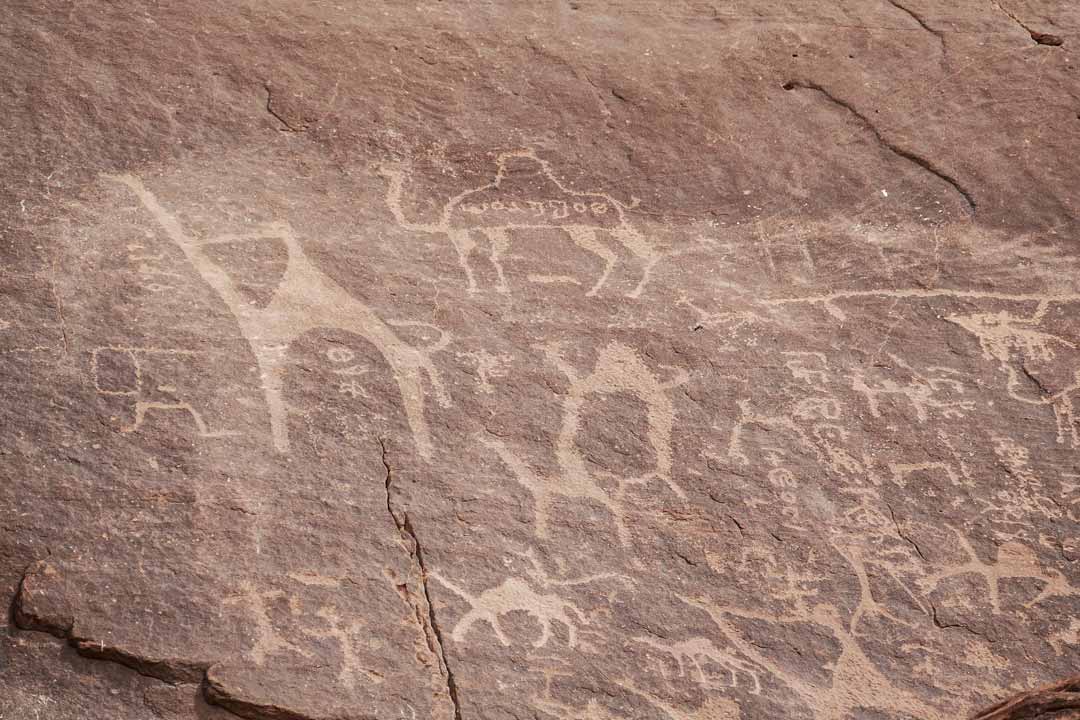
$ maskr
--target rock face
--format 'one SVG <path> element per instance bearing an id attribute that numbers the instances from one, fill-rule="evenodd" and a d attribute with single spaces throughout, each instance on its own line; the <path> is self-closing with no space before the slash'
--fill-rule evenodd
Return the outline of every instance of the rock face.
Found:
<path id="1" fill-rule="evenodd" d="M 6 180 L 0 194 L 0 588 L 12 602 L 0 643 L 0 718 L 25 719 L 579 720 L 938 719 L 961 717 L 1006 695 L 1072 674 L 1080 664 L 1080 77 L 1074 52 L 1080 9 L 1074 2 L 881 0 L 711 3 L 683 0 L 463 3 L 264 0 L 260 3 L 9 0 L 0 27 Z"/>

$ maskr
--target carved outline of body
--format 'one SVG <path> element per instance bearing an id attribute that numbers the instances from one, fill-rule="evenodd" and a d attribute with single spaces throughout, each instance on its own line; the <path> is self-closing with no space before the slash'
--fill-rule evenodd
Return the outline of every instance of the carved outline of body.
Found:
<path id="1" fill-rule="evenodd" d="M 500 259 L 511 245 L 511 230 L 561 230 L 567 233 L 575 244 L 604 260 L 604 268 L 599 278 L 585 295 L 594 296 L 602 289 L 618 258 L 597 236 L 601 230 L 609 233 L 643 264 L 642 276 L 637 286 L 626 296 L 636 298 L 641 294 L 660 255 L 648 240 L 627 219 L 625 211 L 637 205 L 636 199 L 630 204 L 621 203 L 607 193 L 574 191 L 564 186 L 554 174 L 548 162 L 540 158 L 530 149 L 502 153 L 497 156 L 497 172 L 492 182 L 453 196 L 444 206 L 436 223 L 414 223 L 406 220 L 401 204 L 405 172 L 398 168 L 380 167 L 378 172 L 388 179 L 386 202 L 397 223 L 406 230 L 447 235 L 457 254 L 459 263 L 466 275 L 468 293 L 477 292 L 478 288 L 468 258 L 477 246 L 470 234 L 474 231 L 484 233 L 491 245 L 490 258 L 498 277 L 497 292 L 508 292 L 508 287 Z M 544 177 L 566 195 L 606 202 L 615 210 L 618 221 L 613 228 L 602 228 L 591 224 L 511 223 L 488 227 L 452 227 L 453 214 L 470 196 L 500 187 L 506 175 L 506 163 L 513 158 L 524 158 L 537 162 Z"/>
<path id="2" fill-rule="evenodd" d="M 546 536 L 550 508 L 556 495 L 596 500 L 611 510 L 619 540 L 626 547 L 631 539 L 622 517 L 622 507 L 628 487 L 657 479 L 662 481 L 681 499 L 686 497 L 685 492 L 672 478 L 672 455 L 670 445 L 675 415 L 674 405 L 664 392 L 687 381 L 686 373 L 680 371 L 672 381 L 661 383 L 632 348 L 617 342 L 613 342 L 600 350 L 592 372 L 583 376 L 563 358 L 558 342 L 541 347 L 550 363 L 556 366 L 571 382 L 563 403 L 562 421 L 555 449 L 559 467 L 558 478 L 541 477 L 498 439 L 480 436 L 479 440 L 497 453 L 500 459 L 512 472 L 516 480 L 532 493 L 536 509 L 536 532 L 541 537 Z M 628 390 L 647 405 L 648 437 L 656 456 L 655 471 L 638 478 L 613 477 L 616 489 L 610 494 L 594 478 L 574 442 L 580 430 L 581 416 L 588 396 L 610 394 Z"/>
<path id="3" fill-rule="evenodd" d="M 557 595 L 536 592 L 525 580 L 514 577 L 507 578 L 499 585 L 483 591 L 478 595 L 474 596 L 436 573 L 430 573 L 436 580 L 469 603 L 471 608 L 458 620 L 450 636 L 457 642 L 462 642 L 472 626 L 478 622 L 486 622 L 492 629 L 500 643 L 506 647 L 512 644 L 499 624 L 499 615 L 515 610 L 523 611 L 536 618 L 541 627 L 541 635 L 532 645 L 537 648 L 545 646 L 552 634 L 552 623 L 558 621 L 567 628 L 569 648 L 575 647 L 577 630 L 574 620 L 567 613 L 575 614 L 577 623 L 584 623 L 585 619 L 578 608 Z"/>
<path id="4" fill-rule="evenodd" d="M 472 626 L 478 622 L 486 622 L 492 629 L 498 640 L 506 647 L 512 644 L 499 625 L 499 616 L 514 611 L 523 611 L 536 618 L 541 627 L 541 636 L 532 643 L 535 648 L 545 646 L 551 637 L 552 622 L 560 622 L 567 628 L 569 648 L 576 647 L 577 629 L 570 615 L 574 615 L 579 624 L 588 625 L 588 620 L 576 605 L 556 594 L 536 591 L 528 581 L 516 576 L 507 577 L 502 583 L 474 595 L 434 571 L 429 574 L 445 587 L 469 603 L 470 609 L 459 619 L 451 633 L 454 642 L 462 642 Z M 570 587 L 620 577 L 612 573 L 593 574 L 574 579 L 555 579 L 550 577 L 536 559 L 532 549 L 521 555 L 532 567 L 525 572 L 534 582 L 545 590 L 554 587 Z"/>
<path id="5" fill-rule="evenodd" d="M 287 452 L 289 448 L 286 407 L 283 392 L 285 351 L 293 341 L 315 328 L 332 328 L 354 333 L 374 344 L 390 365 L 401 394 L 407 418 L 420 454 L 426 458 L 432 454 L 432 444 L 424 413 L 424 393 L 420 375 L 426 375 L 441 405 L 449 405 L 449 399 L 429 354 L 444 348 L 450 340 L 444 336 L 427 348 L 420 350 L 404 343 L 373 310 L 356 299 L 312 263 L 288 225 L 281 223 L 269 223 L 259 232 L 242 235 L 223 234 L 207 240 L 196 240 L 186 233 L 179 222 L 134 175 L 122 175 L 114 178 L 129 188 L 234 315 L 257 360 L 269 413 L 273 443 L 278 452 Z M 263 309 L 244 302 L 226 271 L 202 250 L 207 245 L 267 239 L 281 239 L 287 251 L 286 269 L 269 304 Z"/>

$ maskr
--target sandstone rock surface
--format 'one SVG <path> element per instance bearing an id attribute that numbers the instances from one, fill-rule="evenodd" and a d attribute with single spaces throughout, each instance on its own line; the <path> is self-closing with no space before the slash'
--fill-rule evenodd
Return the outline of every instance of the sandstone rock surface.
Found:
<path id="1" fill-rule="evenodd" d="M 932 720 L 966 716 L 1008 694 L 1074 674 L 1080 665 L 1080 244 L 1080 5 L 1055 0 L 625 1 L 388 2 L 8 0 L 0 26 L 4 185 L 0 189 L 0 590 L 12 605 L 0 637 L 0 718 L 65 720 L 527 720 Z"/>

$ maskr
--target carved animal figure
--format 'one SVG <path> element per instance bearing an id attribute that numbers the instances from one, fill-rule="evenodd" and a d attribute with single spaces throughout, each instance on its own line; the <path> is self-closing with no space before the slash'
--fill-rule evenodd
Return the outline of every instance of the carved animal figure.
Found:
<path id="1" fill-rule="evenodd" d="M 560 473 L 554 477 L 540 476 L 498 439 L 480 435 L 479 441 L 494 450 L 514 475 L 516 480 L 532 494 L 535 504 L 537 536 L 545 537 L 552 505 L 556 495 L 594 500 L 611 510 L 620 541 L 627 546 L 631 540 L 623 519 L 623 502 L 630 487 L 660 480 L 679 498 L 685 498 L 685 491 L 673 480 L 671 439 L 675 418 L 675 408 L 666 391 L 687 381 L 686 372 L 676 371 L 674 379 L 663 383 L 631 348 L 616 341 L 599 351 L 594 369 L 584 376 L 565 360 L 558 342 L 542 346 L 546 358 L 570 380 L 570 387 L 564 397 L 562 422 L 555 448 Z M 640 477 L 612 477 L 615 488 L 609 492 L 604 489 L 575 442 L 581 430 L 582 415 L 588 402 L 595 396 L 601 396 L 627 391 L 643 402 L 647 409 L 647 439 L 655 459 L 654 470 Z"/>
<path id="2" fill-rule="evenodd" d="M 676 663 L 679 677 L 688 678 L 703 688 L 713 691 L 737 687 L 741 679 L 745 682 L 749 679 L 749 693 L 760 694 L 761 686 L 757 668 L 732 654 L 721 650 L 710 640 L 701 637 L 675 642 L 667 642 L 644 636 L 632 638 L 635 642 L 643 644 L 670 656 Z M 704 670 L 709 664 L 723 669 L 729 676 L 728 682 L 720 682 Z M 667 672 L 662 670 L 662 674 L 667 678 Z"/>
<path id="3" fill-rule="evenodd" d="M 602 192 L 580 192 L 569 189 L 556 178 L 548 162 L 537 157 L 531 149 L 499 154 L 496 175 L 490 183 L 461 193 L 449 199 L 434 222 L 424 223 L 407 221 L 401 204 L 406 171 L 399 167 L 381 167 L 378 172 L 388 179 L 386 202 L 397 223 L 406 230 L 447 235 L 466 276 L 468 292 L 477 292 L 478 288 L 470 258 L 477 246 L 476 235 L 485 238 L 490 245 L 489 259 L 497 275 L 497 292 L 509 292 L 501 259 L 510 247 L 514 237 L 523 231 L 554 230 L 565 232 L 576 245 L 602 259 L 604 268 L 586 295 L 595 296 L 604 285 L 617 261 L 616 253 L 599 238 L 605 233 L 628 250 L 642 265 L 641 280 L 627 295 L 634 298 L 640 295 L 660 254 L 630 221 L 626 211 L 637 204 L 636 200 L 627 205 Z"/>
<path id="4" fill-rule="evenodd" d="M 502 629 L 499 622 L 500 615 L 516 611 L 523 611 L 536 618 L 541 626 L 541 635 L 532 645 L 538 648 L 544 646 L 551 638 L 552 622 L 559 622 L 567 628 L 569 647 L 575 647 L 577 640 L 577 625 L 588 622 L 579 608 L 556 593 L 547 592 L 550 588 L 581 585 L 612 578 L 625 579 L 610 573 L 599 573 L 571 579 L 551 578 L 536 559 L 534 552 L 530 549 L 524 553 L 514 553 L 527 562 L 526 573 L 531 581 L 516 577 L 509 577 L 500 584 L 474 595 L 433 571 L 431 576 L 470 604 L 470 609 L 459 619 L 450 636 L 457 642 L 463 641 L 470 628 L 478 622 L 486 622 L 503 645 L 509 646 L 511 642 Z"/>
<path id="5" fill-rule="evenodd" d="M 375 345 L 390 365 L 401 393 L 406 415 L 420 454 L 428 458 L 432 451 L 432 442 L 424 413 L 425 395 L 422 379 L 425 375 L 441 405 L 449 405 L 449 397 L 441 383 L 439 372 L 429 356 L 449 343 L 445 335 L 428 348 L 417 348 L 407 344 L 371 308 L 352 297 L 348 292 L 313 264 L 305 254 L 291 227 L 282 223 L 270 223 L 247 235 L 224 234 L 208 239 L 197 239 L 186 232 L 177 218 L 168 211 L 137 177 L 126 175 L 115 178 L 129 188 L 234 315 L 257 360 L 270 417 L 271 433 L 274 445 L 279 452 L 288 452 L 287 409 L 283 392 L 286 353 L 290 344 L 305 333 L 318 328 L 332 328 L 354 333 Z M 215 244 L 248 242 L 269 239 L 282 241 L 287 252 L 287 266 L 269 302 L 264 308 L 245 302 L 228 273 L 203 248 Z"/>

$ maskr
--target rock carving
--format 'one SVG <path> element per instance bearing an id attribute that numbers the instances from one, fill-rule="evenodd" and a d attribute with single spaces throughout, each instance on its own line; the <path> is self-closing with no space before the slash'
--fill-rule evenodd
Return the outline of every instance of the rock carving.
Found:
<path id="1" fill-rule="evenodd" d="M 406 230 L 447 235 L 455 250 L 470 293 L 479 291 L 470 257 L 477 248 L 476 234 L 483 236 L 490 245 L 489 258 L 497 274 L 497 292 L 510 292 L 502 261 L 516 235 L 524 231 L 560 231 L 566 233 L 574 244 L 600 258 L 604 264 L 603 270 L 586 294 L 592 296 L 600 292 L 617 262 L 617 256 L 599 237 L 607 233 L 642 265 L 641 278 L 628 297 L 639 297 L 661 255 L 629 219 L 628 213 L 637 203 L 623 204 L 605 192 L 580 192 L 566 187 L 555 175 L 549 163 L 530 149 L 501 153 L 496 160 L 496 174 L 491 182 L 455 195 L 443 206 L 436 221 L 427 223 L 409 221 L 401 204 L 406 173 L 402 167 L 382 166 L 379 171 L 389 181 L 386 202 L 397 223 Z M 539 278 L 540 282 L 567 282 L 571 278 Z"/>
<path id="2" fill-rule="evenodd" d="M 431 356 L 445 347 L 450 338 L 444 336 L 426 348 L 411 347 L 399 338 L 388 322 L 382 320 L 371 308 L 357 300 L 309 260 L 291 227 L 282 223 L 271 223 L 245 235 L 223 234 L 207 239 L 198 239 L 187 233 L 179 221 L 136 176 L 125 175 L 115 178 L 130 189 L 166 234 L 232 312 L 259 365 L 262 384 L 270 416 L 271 434 L 275 448 L 283 453 L 289 450 L 288 412 L 284 394 L 284 379 L 289 345 L 306 332 L 319 328 L 331 328 L 355 333 L 375 345 L 390 365 L 400 390 L 407 418 L 420 454 L 425 457 L 431 457 L 433 445 L 425 413 L 425 376 L 438 403 L 445 406 L 451 401 Z M 268 238 L 283 242 L 288 254 L 288 264 L 268 306 L 260 308 L 243 301 L 227 272 L 204 250 L 212 244 L 245 242 Z"/>

